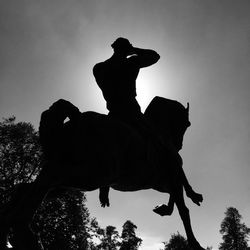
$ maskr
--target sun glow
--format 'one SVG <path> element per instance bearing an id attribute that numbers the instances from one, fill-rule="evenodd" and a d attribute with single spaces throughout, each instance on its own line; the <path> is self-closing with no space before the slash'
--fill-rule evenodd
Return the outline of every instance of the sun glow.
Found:
<path id="1" fill-rule="evenodd" d="M 157 77 L 155 73 L 149 71 L 145 72 L 141 71 L 138 76 L 137 81 L 136 87 L 137 91 L 137 99 L 140 105 L 143 112 L 145 112 L 144 111 L 152 99 L 157 95 L 159 95 L 159 85 L 155 83 L 158 82 L 159 78 Z"/>

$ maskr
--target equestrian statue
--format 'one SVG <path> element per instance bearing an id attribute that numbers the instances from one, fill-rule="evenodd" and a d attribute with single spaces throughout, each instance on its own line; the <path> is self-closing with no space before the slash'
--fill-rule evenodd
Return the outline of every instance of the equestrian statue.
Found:
<path id="1" fill-rule="evenodd" d="M 189 120 L 189 105 L 185 108 L 182 104 L 176 101 L 157 96 L 151 102 L 143 114 L 136 98 L 136 79 L 141 68 L 147 67 L 157 62 L 160 57 L 154 50 L 137 48 L 132 45 L 127 38 L 119 38 L 111 45 L 114 51 L 112 57 L 94 66 L 93 73 L 107 103 L 108 115 L 101 114 L 91 111 L 81 113 L 78 108 L 68 101 L 61 99 L 57 101 L 47 110 L 42 113 L 39 128 L 40 140 L 45 158 L 42 164 L 42 170 L 33 183 L 18 191 L 20 195 L 15 196 L 12 201 L 0 210 L 0 249 L 5 249 L 10 227 L 16 236 L 14 244 L 17 250 L 32 250 L 41 249 L 37 239 L 30 229 L 29 225 L 37 209 L 50 191 L 59 188 L 70 188 L 91 191 L 98 189 L 101 206 L 109 206 L 109 189 L 127 192 L 151 189 L 170 194 L 168 204 L 156 206 L 153 211 L 162 216 L 172 215 L 175 203 L 178 210 L 184 226 L 189 246 L 194 250 L 203 250 L 193 233 L 189 212 L 184 200 L 184 189 L 186 194 L 193 202 L 199 206 L 203 199 L 201 194 L 195 192 L 189 183 L 182 167 L 182 159 L 178 152 L 181 150 L 185 131 L 191 124 Z"/>

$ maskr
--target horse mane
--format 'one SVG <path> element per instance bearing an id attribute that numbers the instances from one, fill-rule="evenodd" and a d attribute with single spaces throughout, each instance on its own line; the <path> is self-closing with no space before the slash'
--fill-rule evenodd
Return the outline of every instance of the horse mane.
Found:
<path id="1" fill-rule="evenodd" d="M 146 109 L 144 113 L 145 118 L 150 122 L 163 138 L 165 140 L 171 140 L 174 145 L 178 151 L 182 148 L 183 137 L 186 130 L 191 124 L 189 120 L 189 104 L 186 109 L 180 102 L 174 100 L 168 99 L 161 97 L 155 96 Z"/>

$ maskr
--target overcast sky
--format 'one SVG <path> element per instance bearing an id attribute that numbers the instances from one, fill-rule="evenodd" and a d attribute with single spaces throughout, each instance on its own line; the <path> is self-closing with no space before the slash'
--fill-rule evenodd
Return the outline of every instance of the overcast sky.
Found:
<path id="1" fill-rule="evenodd" d="M 192 125 L 186 134 L 182 154 L 184 162 L 184 168 L 191 183 L 196 190 L 204 194 L 204 202 L 200 208 L 186 200 L 190 210 L 194 231 L 202 245 L 216 248 L 221 240 L 219 229 L 227 206 L 233 206 L 238 209 L 245 223 L 250 227 L 250 131 L 250 100 L 250 1 L 246 0 L 125 0 L 0 0 L 0 117 L 15 115 L 18 121 L 29 121 L 38 127 L 41 112 L 46 109 L 59 98 L 67 99 L 84 111 L 91 110 L 107 113 L 102 95 L 95 82 L 91 72 L 94 64 L 108 58 L 112 54 L 111 43 L 119 36 L 127 37 L 136 47 L 151 48 L 157 51 L 161 57 L 158 63 L 149 68 L 141 69 L 137 86 L 138 98 L 143 110 L 154 96 L 158 95 L 177 100 L 185 104 L 190 102 L 190 118 Z M 113 225 L 120 230 L 123 223 L 130 218 L 138 227 L 138 235 L 143 238 L 142 250 L 158 250 L 162 241 L 169 240 L 171 234 L 178 231 L 185 236 L 183 226 L 176 210 L 172 217 L 163 218 L 151 212 L 154 206 L 168 201 L 168 195 L 150 191 L 132 193 L 110 192 L 111 207 L 106 209 L 100 208 L 96 192 L 86 194 L 91 215 L 96 217 L 102 226 Z"/>

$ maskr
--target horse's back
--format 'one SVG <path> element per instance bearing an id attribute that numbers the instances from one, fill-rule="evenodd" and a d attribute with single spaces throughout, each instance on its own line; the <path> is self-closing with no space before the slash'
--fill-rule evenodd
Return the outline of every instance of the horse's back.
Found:
<path id="1" fill-rule="evenodd" d="M 77 119 L 71 120 L 63 124 L 62 135 L 53 153 L 55 160 L 56 166 L 52 166 L 43 172 L 45 177 L 46 174 L 55 176 L 56 179 L 67 185 L 91 190 L 99 186 L 110 185 L 122 191 L 126 190 L 131 191 L 139 189 L 148 188 L 154 183 L 159 182 L 163 184 L 169 182 L 170 186 L 171 179 L 175 174 L 175 165 L 178 164 L 178 153 L 163 147 L 154 133 L 150 129 L 145 133 L 141 133 L 131 125 L 121 121 L 113 119 L 109 116 L 93 112 L 83 112 Z M 147 118 L 148 114 L 156 112 L 154 108 L 160 106 L 154 104 L 150 112 L 146 111 L 145 117 Z"/>
<path id="2" fill-rule="evenodd" d="M 140 173 L 143 165 L 148 170 L 147 164 L 145 140 L 129 125 L 119 121 L 110 118 L 109 116 L 100 114 L 95 112 L 86 112 L 81 114 L 80 119 L 76 122 L 67 122 L 64 127 L 65 140 L 64 142 L 61 156 L 64 162 L 70 162 L 71 168 L 71 172 L 68 176 L 77 174 L 79 176 L 84 176 L 89 180 L 95 181 L 98 180 L 102 183 L 116 183 L 124 179 L 134 171 L 137 176 L 139 171 Z M 72 177 L 77 179 L 77 176 Z"/>

